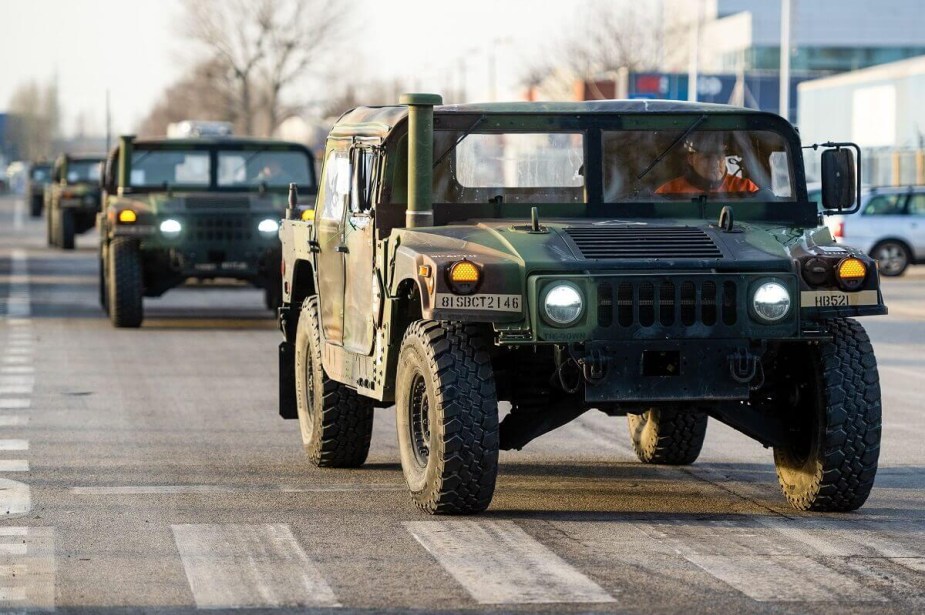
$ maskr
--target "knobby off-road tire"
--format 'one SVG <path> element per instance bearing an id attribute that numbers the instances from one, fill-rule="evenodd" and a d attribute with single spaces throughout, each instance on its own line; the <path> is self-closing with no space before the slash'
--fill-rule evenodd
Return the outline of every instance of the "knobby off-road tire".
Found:
<path id="1" fill-rule="evenodd" d="M 56 226 L 56 242 L 57 246 L 65 250 L 73 250 L 75 247 L 75 220 L 73 211 L 65 209 L 60 209 L 58 213 L 58 218 Z"/>
<path id="2" fill-rule="evenodd" d="M 99 298 L 100 306 L 107 315 L 109 314 L 108 303 L 108 287 L 106 271 L 107 265 L 106 259 L 104 255 L 104 247 L 101 245 L 99 253 L 98 263 L 99 267 Z"/>
<path id="3" fill-rule="evenodd" d="M 30 198 L 30 213 L 31 217 L 36 218 L 41 217 L 42 213 L 43 205 L 43 199 L 41 196 L 33 195 Z"/>
<path id="4" fill-rule="evenodd" d="M 143 319 L 143 294 L 144 290 L 141 257 L 137 241 L 120 237 L 113 239 L 108 248 L 106 271 L 109 315 L 114 326 L 121 328 L 139 328 Z"/>
<path id="5" fill-rule="evenodd" d="M 498 405 L 493 371 L 488 352 L 489 342 L 475 326 L 449 322 L 417 321 L 408 328 L 402 342 L 396 376 L 396 417 L 401 463 L 413 502 L 421 509 L 432 514 L 472 514 L 485 510 L 490 504 L 496 483 L 499 450 Z"/>
<path id="6" fill-rule="evenodd" d="M 695 410 L 686 411 L 674 409 L 651 408 L 642 414 L 628 414 L 627 418 L 632 446 L 639 460 L 645 463 L 671 465 L 687 465 L 693 463 L 700 454 L 706 433 L 708 417 L 705 413 Z"/>
<path id="7" fill-rule="evenodd" d="M 373 404 L 371 399 L 361 395 L 352 389 L 329 378 L 323 370 L 319 312 L 317 295 L 305 299 L 302 305 L 296 333 L 295 378 L 298 421 L 304 448 L 311 462 L 320 467 L 358 467 L 364 463 L 368 455 L 373 425 Z"/>
<path id="8" fill-rule="evenodd" d="M 834 339 L 810 348 L 809 374 L 790 417 L 798 429 L 790 446 L 774 448 L 774 456 L 779 482 L 784 495 L 793 507 L 800 510 L 825 511 L 848 511 L 858 509 L 866 500 L 874 483 L 879 457 L 881 433 L 881 398 L 878 369 L 872 346 L 864 328 L 853 319 L 833 319 L 826 324 Z"/>

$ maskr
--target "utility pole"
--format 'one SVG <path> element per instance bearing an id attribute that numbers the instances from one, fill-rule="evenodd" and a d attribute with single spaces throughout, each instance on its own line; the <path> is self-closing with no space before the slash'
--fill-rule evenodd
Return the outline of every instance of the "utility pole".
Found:
<path id="1" fill-rule="evenodd" d="M 780 82 L 779 115 L 789 122 L 790 59 L 791 35 L 790 29 L 791 13 L 791 0 L 781 0 L 781 29 L 780 52 Z"/>
<path id="2" fill-rule="evenodd" d="M 106 90 L 105 106 L 106 142 L 106 153 L 109 153 L 111 145 L 111 127 L 112 121 L 110 99 L 110 90 L 108 87 Z"/>
<path id="3" fill-rule="evenodd" d="M 693 102 L 697 102 L 698 98 L 698 84 L 700 44 L 700 32 L 704 9 L 702 0 L 697 0 L 697 14 L 694 25 L 691 31 L 690 52 L 690 59 L 688 77 L 688 101 Z"/>

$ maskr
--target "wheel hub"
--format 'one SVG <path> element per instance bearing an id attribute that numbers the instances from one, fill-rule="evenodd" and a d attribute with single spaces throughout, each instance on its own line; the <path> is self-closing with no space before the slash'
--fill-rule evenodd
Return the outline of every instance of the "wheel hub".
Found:
<path id="1" fill-rule="evenodd" d="M 416 460 L 422 466 L 426 466 L 429 456 L 431 431 L 430 433 L 429 401 L 426 388 L 426 384 L 421 374 L 416 374 L 411 384 L 409 413 L 410 417 L 409 423 L 411 434 L 411 443 Z"/>

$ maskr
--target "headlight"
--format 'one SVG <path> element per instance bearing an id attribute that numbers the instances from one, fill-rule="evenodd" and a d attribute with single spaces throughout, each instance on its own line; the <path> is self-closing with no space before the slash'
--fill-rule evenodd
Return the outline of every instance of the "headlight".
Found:
<path id="1" fill-rule="evenodd" d="M 161 222 L 159 226 L 160 231 L 164 234 L 170 236 L 175 236 L 179 234 L 182 229 L 182 226 L 180 222 L 174 219 L 168 219 Z"/>
<path id="2" fill-rule="evenodd" d="M 550 323 L 559 326 L 567 326 L 576 322 L 582 314 L 583 308 L 583 300 L 579 289 L 573 284 L 564 282 L 552 285 L 546 292 L 543 302 L 544 315 Z"/>
<path id="3" fill-rule="evenodd" d="M 755 313 L 763 320 L 769 322 L 776 322 L 782 319 L 789 313 L 791 302 L 790 294 L 786 287 L 778 282 L 767 282 L 758 287 L 753 296 L 753 308 Z"/>
<path id="4" fill-rule="evenodd" d="M 276 220 L 272 219 L 263 219 L 258 225 L 258 231 L 265 233 L 276 233 L 279 228 L 279 224 Z"/>

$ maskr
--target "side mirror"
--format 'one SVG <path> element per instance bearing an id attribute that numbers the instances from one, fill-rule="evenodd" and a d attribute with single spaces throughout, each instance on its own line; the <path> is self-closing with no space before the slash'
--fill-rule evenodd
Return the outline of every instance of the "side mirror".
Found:
<path id="1" fill-rule="evenodd" d="M 840 213 L 854 213 L 857 209 L 856 201 L 859 194 L 859 179 L 856 171 L 854 153 L 846 147 L 838 147 L 823 151 L 821 155 L 821 176 L 822 182 L 821 193 L 824 210 Z"/>

